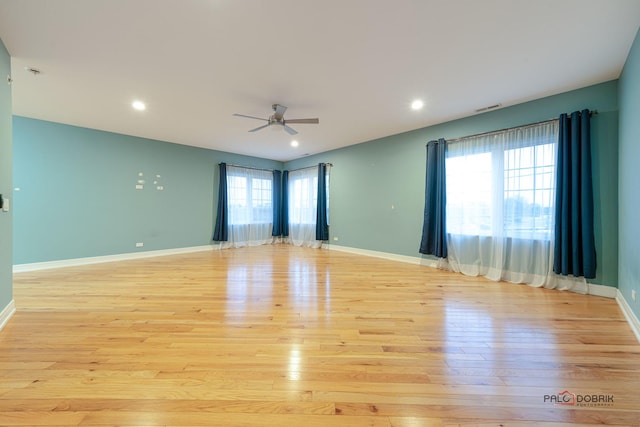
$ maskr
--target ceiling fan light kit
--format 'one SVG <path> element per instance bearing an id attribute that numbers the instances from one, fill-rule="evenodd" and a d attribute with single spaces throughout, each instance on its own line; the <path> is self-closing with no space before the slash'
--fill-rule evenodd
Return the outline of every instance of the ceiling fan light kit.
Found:
<path id="1" fill-rule="evenodd" d="M 233 114 L 234 116 L 266 121 L 266 124 L 250 130 L 248 132 L 255 132 L 263 129 L 272 126 L 274 130 L 278 130 L 282 128 L 291 135 L 295 135 L 299 132 L 289 126 L 288 123 L 299 124 L 319 124 L 319 118 L 292 119 L 284 120 L 284 114 L 288 107 L 278 104 L 273 104 L 272 108 L 274 112 L 268 119 L 241 114 Z"/>

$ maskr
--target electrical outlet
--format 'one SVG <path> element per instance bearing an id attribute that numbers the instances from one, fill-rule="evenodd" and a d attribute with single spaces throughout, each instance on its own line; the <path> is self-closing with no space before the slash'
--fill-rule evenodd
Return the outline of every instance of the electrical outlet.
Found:
<path id="1" fill-rule="evenodd" d="M 145 246 L 144 245 L 144 244 L 145 243 L 139 242 L 134 245 L 138 248 Z"/>
<path id="2" fill-rule="evenodd" d="M 631 297 L 633 301 L 636 301 L 636 292 L 637 291 L 633 290 L 631 292 Z"/>

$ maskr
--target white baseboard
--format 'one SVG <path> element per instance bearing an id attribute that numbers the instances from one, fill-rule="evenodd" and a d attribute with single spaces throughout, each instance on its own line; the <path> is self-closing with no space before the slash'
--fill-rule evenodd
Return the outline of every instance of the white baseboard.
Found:
<path id="1" fill-rule="evenodd" d="M 437 261 L 429 259 L 418 257 L 400 255 L 396 254 L 377 251 L 355 248 L 330 244 L 326 244 L 326 248 L 333 250 L 355 254 L 386 259 L 389 260 L 421 265 L 432 267 L 437 267 Z"/>
<path id="2" fill-rule="evenodd" d="M 146 258 L 195 252 L 210 251 L 218 249 L 218 245 L 206 245 L 202 246 L 180 248 L 161 250 L 138 252 L 104 256 L 80 258 L 36 263 L 22 264 L 13 265 L 13 272 L 16 273 L 42 270 L 102 263 Z"/>
<path id="3" fill-rule="evenodd" d="M 15 304 L 14 300 L 11 300 L 7 306 L 1 311 L 0 312 L 0 330 L 2 330 L 6 324 L 16 311 Z"/>
<path id="4" fill-rule="evenodd" d="M 618 294 L 618 289 L 614 287 L 602 285 L 587 283 L 588 289 L 586 294 L 597 296 L 605 297 L 609 298 L 616 299 Z"/>
<path id="5" fill-rule="evenodd" d="M 636 337 L 640 343 L 640 320 L 637 318 L 621 292 L 618 289 L 616 299 L 625 317 Z"/>

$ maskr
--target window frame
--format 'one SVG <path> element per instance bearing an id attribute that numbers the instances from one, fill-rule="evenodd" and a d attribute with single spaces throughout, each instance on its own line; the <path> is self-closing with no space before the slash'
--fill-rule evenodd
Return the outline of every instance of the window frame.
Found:
<path id="1" fill-rule="evenodd" d="M 527 139 L 516 139 L 519 132 L 515 132 L 513 136 L 508 134 L 507 141 L 481 145 L 463 153 L 451 155 L 448 149 L 446 161 L 447 179 L 450 175 L 450 167 L 449 160 L 464 157 L 471 155 L 490 154 L 491 168 L 491 199 L 489 203 L 490 227 L 486 232 L 469 233 L 462 230 L 450 230 L 453 223 L 450 216 L 452 212 L 449 194 L 447 198 L 447 234 L 462 236 L 473 236 L 483 238 L 498 236 L 516 240 L 533 240 L 551 241 L 554 231 L 553 216 L 548 220 L 545 228 L 538 231 L 534 221 L 534 227 L 519 233 L 507 224 L 508 193 L 523 191 L 519 190 L 507 189 L 508 172 L 533 169 L 533 177 L 532 200 L 530 204 L 535 210 L 536 200 L 536 191 L 551 191 L 550 200 L 555 200 L 555 186 L 553 182 L 557 165 L 557 138 L 541 136 L 527 137 Z M 549 146 L 552 154 L 549 158 L 553 161 L 549 163 L 539 163 L 535 160 L 538 151 L 534 151 L 533 166 L 505 169 L 506 162 L 505 158 L 511 150 L 519 150 Z M 551 175 L 551 183 L 549 188 L 536 188 L 538 177 L 544 174 Z M 552 169 L 546 172 L 538 173 L 539 169 Z M 553 206 L 549 207 L 540 206 L 543 212 L 547 207 L 553 211 Z M 446 186 L 448 195 L 450 186 L 449 181 Z M 495 132 L 496 136 L 503 132 Z M 506 135 L 510 130 L 503 131 Z M 554 215 L 551 211 L 548 215 Z"/>
<path id="2" fill-rule="evenodd" d="M 233 170 L 227 170 L 228 211 L 229 217 L 228 222 L 230 226 L 248 225 L 255 224 L 273 224 L 273 185 L 274 187 L 272 171 L 237 167 L 233 167 Z M 234 182 L 244 181 L 244 185 L 234 186 Z M 263 197 L 265 192 L 269 194 L 268 198 Z M 260 193 L 260 197 L 256 198 L 255 193 Z M 244 194 L 237 194 L 240 190 Z"/>

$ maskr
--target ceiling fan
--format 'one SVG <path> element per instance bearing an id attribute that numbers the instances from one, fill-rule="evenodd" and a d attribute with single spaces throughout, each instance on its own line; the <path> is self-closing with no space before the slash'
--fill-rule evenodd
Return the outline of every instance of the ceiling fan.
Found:
<path id="1" fill-rule="evenodd" d="M 285 120 L 283 116 L 288 107 L 277 104 L 273 104 L 272 107 L 274 113 L 267 119 L 241 114 L 232 114 L 235 116 L 254 119 L 258 120 L 267 121 L 267 125 L 260 126 L 254 129 L 249 130 L 249 132 L 253 132 L 272 126 L 279 126 L 283 127 L 285 131 L 291 135 L 299 133 L 288 125 L 293 123 L 298 124 L 319 124 L 319 118 L 291 119 Z"/>

